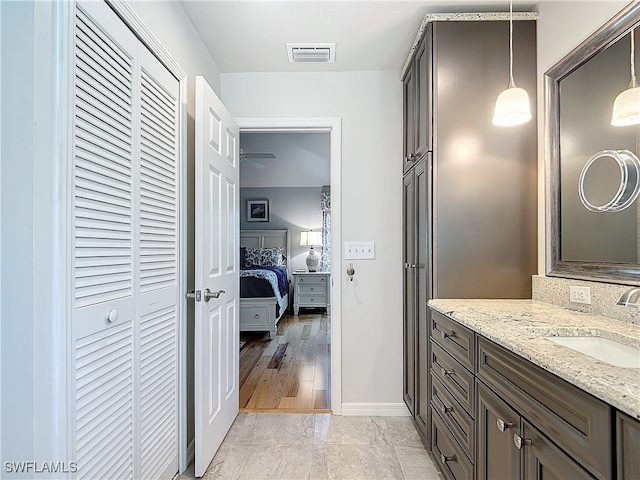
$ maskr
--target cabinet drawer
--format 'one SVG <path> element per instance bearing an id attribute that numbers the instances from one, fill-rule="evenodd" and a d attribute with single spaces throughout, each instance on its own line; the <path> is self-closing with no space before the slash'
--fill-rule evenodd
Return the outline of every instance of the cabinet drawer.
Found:
<path id="1" fill-rule="evenodd" d="M 432 409 L 432 448 L 436 461 L 441 463 L 441 470 L 448 479 L 457 480 L 469 479 L 470 480 L 474 478 L 473 469 L 473 465 L 463 452 L 463 451 L 454 439 L 442 420 L 437 410 Z"/>
<path id="2" fill-rule="evenodd" d="M 270 326 L 269 307 L 256 307 L 250 306 L 244 307 L 240 306 L 240 331 L 265 330 L 270 330 Z"/>
<path id="3" fill-rule="evenodd" d="M 432 338 L 443 347 L 457 360 L 468 368 L 469 370 L 474 371 L 475 352 L 475 343 L 474 339 L 475 333 L 457 322 L 434 310 L 431 310 Z"/>
<path id="4" fill-rule="evenodd" d="M 299 285 L 298 290 L 299 294 L 316 294 L 314 295 L 322 294 L 326 294 L 326 286 L 323 284 L 314 283 L 306 284 Z"/>
<path id="5" fill-rule="evenodd" d="M 478 377 L 503 395 L 505 399 L 549 437 L 554 442 L 569 453 L 599 478 L 612 478 L 611 446 L 612 442 L 611 419 L 611 410 L 610 406 L 563 380 L 483 337 L 478 336 L 477 354 Z"/>
<path id="6" fill-rule="evenodd" d="M 317 284 L 326 285 L 327 281 L 326 276 L 306 275 L 308 276 L 300 277 L 302 276 L 297 277 L 297 281 L 298 285 Z"/>
<path id="7" fill-rule="evenodd" d="M 437 344 L 432 341 L 432 354 L 431 358 L 433 375 L 438 378 L 454 397 L 464 408 L 472 418 L 474 415 L 474 378 L 472 374 Z"/>
<path id="8" fill-rule="evenodd" d="M 470 459 L 474 461 L 474 423 L 473 419 L 460 405 L 447 390 L 437 378 L 432 378 L 432 395 L 431 397 L 432 407 L 440 413 L 443 420 L 453 435 Z"/>
<path id="9" fill-rule="evenodd" d="M 326 295 L 321 293 L 315 294 L 302 294 L 302 293 L 298 295 L 298 305 L 326 305 L 326 299 L 327 299 Z"/>

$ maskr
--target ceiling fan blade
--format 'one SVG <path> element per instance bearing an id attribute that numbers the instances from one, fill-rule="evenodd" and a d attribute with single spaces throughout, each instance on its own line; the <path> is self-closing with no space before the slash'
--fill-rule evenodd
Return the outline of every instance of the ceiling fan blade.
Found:
<path id="1" fill-rule="evenodd" d="M 276 158 L 275 154 L 266 152 L 264 153 L 241 153 L 241 155 L 248 159 L 274 159 Z"/>
<path id="2" fill-rule="evenodd" d="M 267 167 L 263 164 L 247 158 L 244 155 L 240 157 L 240 159 L 241 163 L 245 163 L 255 168 L 262 169 L 266 168 Z"/>

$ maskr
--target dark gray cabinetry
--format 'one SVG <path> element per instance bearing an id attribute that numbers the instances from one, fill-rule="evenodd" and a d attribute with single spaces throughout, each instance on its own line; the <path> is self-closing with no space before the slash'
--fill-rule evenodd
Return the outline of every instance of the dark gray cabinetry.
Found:
<path id="1" fill-rule="evenodd" d="M 567 454 L 559 448 L 538 430 L 525 420 L 510 406 L 479 381 L 477 381 L 478 396 L 477 441 L 477 480 L 514 479 L 592 479 L 595 478 L 582 468 Z"/>
<path id="2" fill-rule="evenodd" d="M 427 240 L 429 216 L 428 207 L 428 193 L 430 161 L 431 156 L 427 155 L 414 165 L 404 177 L 403 218 L 404 241 L 403 250 L 404 272 L 404 307 L 403 318 L 404 342 L 403 349 L 404 377 L 403 382 L 404 400 L 416 420 L 416 424 L 427 442 L 430 435 L 429 406 L 429 364 L 428 349 L 429 327 L 427 316 L 428 282 Z"/>
<path id="3" fill-rule="evenodd" d="M 617 465 L 618 479 L 623 480 L 635 480 L 640 479 L 640 422 L 625 414 L 620 412 L 616 412 L 616 430 L 617 434 L 616 445 L 618 454 L 617 457 Z"/>
<path id="4" fill-rule="evenodd" d="M 440 470 L 446 478 L 451 480 L 472 479 L 474 475 L 473 465 L 467 457 L 459 445 L 453 438 L 450 431 L 440 416 L 436 412 L 432 416 L 432 450 L 434 459 Z"/>
<path id="5" fill-rule="evenodd" d="M 515 447 L 513 441 L 513 433 L 520 433 L 520 416 L 481 382 L 477 382 L 477 416 L 476 420 L 477 432 L 477 480 L 516 479 L 521 478 L 520 469 L 520 452 Z"/>
<path id="6" fill-rule="evenodd" d="M 613 471 L 611 453 L 612 435 L 610 406 L 563 380 L 483 337 L 478 337 L 477 354 L 477 377 L 484 382 L 525 418 L 535 425 L 550 439 L 559 446 L 597 478 L 605 479 L 612 478 Z"/>
<path id="7" fill-rule="evenodd" d="M 563 480 L 567 479 L 576 480 L 591 480 L 595 478 L 577 464 L 573 459 L 541 433 L 527 421 L 523 421 L 522 429 L 523 433 L 519 440 L 523 458 L 523 478 L 529 480 L 545 480 L 552 479 Z"/>
<path id="8" fill-rule="evenodd" d="M 432 27 L 430 24 L 417 49 L 413 60 L 403 80 L 403 106 L 404 128 L 403 169 L 405 173 L 428 152 L 432 150 L 432 92 L 431 31 Z"/>
<path id="9" fill-rule="evenodd" d="M 501 346 L 461 325 L 449 316 L 431 310 L 431 362 L 432 454 L 445 478 L 476 478 L 480 480 L 511 479 L 640 479 L 640 422 Z"/>
<path id="10" fill-rule="evenodd" d="M 475 439 L 475 390 L 474 379 L 475 351 L 475 333 L 436 311 L 430 310 L 431 326 L 431 371 L 432 379 L 431 388 L 432 446 L 436 461 L 440 460 L 441 470 L 447 478 L 462 479 L 474 479 Z"/>

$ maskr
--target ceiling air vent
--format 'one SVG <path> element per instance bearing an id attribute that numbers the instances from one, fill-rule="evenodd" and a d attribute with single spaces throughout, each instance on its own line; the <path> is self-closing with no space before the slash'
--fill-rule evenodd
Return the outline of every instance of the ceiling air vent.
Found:
<path id="1" fill-rule="evenodd" d="M 288 43 L 286 45 L 290 64 L 291 63 L 335 63 L 335 43 L 325 43 L 321 44 L 309 43 L 296 44 Z"/>

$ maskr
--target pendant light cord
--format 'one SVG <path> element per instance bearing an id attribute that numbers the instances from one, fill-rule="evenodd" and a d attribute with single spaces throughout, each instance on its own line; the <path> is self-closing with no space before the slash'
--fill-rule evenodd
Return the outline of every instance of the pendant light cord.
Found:
<path id="1" fill-rule="evenodd" d="M 638 87 L 637 83 L 635 71 L 635 53 L 634 30 L 636 29 L 632 29 L 631 32 L 631 79 L 630 88 Z"/>
<path id="2" fill-rule="evenodd" d="M 515 83 L 513 77 L 513 11 L 512 13 L 513 0 L 510 0 L 509 35 L 510 64 L 509 75 L 509 88 L 515 88 Z"/>

